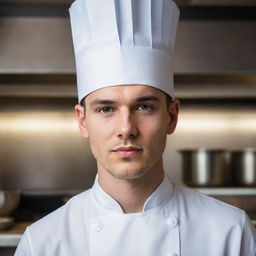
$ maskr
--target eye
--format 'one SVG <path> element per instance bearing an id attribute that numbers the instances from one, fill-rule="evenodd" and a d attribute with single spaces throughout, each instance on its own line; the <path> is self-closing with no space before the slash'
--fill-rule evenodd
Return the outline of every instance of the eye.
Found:
<path id="1" fill-rule="evenodd" d="M 141 104 L 143 105 L 139 105 L 137 108 L 137 110 L 142 111 L 149 111 L 147 112 L 152 111 L 154 110 L 154 107 L 150 105 L 146 104 Z"/>
<path id="2" fill-rule="evenodd" d="M 98 110 L 99 113 L 104 113 L 102 114 L 106 113 L 109 113 L 114 111 L 114 108 L 112 107 L 103 107 L 99 109 Z"/>

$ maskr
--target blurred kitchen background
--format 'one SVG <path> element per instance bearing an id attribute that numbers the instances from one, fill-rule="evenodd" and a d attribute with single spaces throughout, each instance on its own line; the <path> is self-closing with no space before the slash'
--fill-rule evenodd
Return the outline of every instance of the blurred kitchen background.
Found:
<path id="1" fill-rule="evenodd" d="M 71 0 L 0 0 L 0 187 L 2 191 L 17 190 L 21 192 L 19 207 L 11 214 L 15 222 L 10 230 L 0 231 L 0 255 L 12 255 L 26 225 L 63 204 L 69 197 L 90 187 L 93 183 L 96 172 L 96 164 L 90 151 L 88 142 L 80 135 L 74 114 L 74 106 L 77 102 L 75 69 L 68 10 Z M 252 182 L 241 184 L 233 182 L 234 172 L 231 167 L 223 170 L 228 173 L 229 181 L 212 184 L 193 184 L 196 189 L 245 209 L 253 220 L 256 213 L 256 162 L 255 158 L 256 138 L 256 0 L 177 0 L 181 13 L 175 48 L 175 76 L 176 96 L 181 102 L 179 121 L 176 132 L 168 138 L 164 159 L 165 170 L 170 178 L 177 183 L 184 183 L 182 165 L 183 159 L 178 150 L 191 149 L 222 150 L 230 152 L 251 148 L 251 156 L 250 169 Z"/>

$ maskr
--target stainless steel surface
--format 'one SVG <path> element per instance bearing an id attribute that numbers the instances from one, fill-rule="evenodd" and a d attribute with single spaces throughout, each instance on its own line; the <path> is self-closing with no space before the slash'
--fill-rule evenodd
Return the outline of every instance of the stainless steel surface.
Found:
<path id="1" fill-rule="evenodd" d="M 240 186 L 256 186 L 256 149 L 250 148 L 248 148 L 243 150 L 237 151 L 233 151 L 231 155 L 232 170 L 233 172 L 234 180 L 234 184 Z"/>
<path id="2" fill-rule="evenodd" d="M 256 198 L 256 188 L 251 188 L 231 187 L 227 187 L 209 188 L 200 188 L 202 187 L 197 188 L 195 187 L 194 189 L 210 196 L 252 196 Z M 256 204 L 255 207 L 256 209 Z"/>
<path id="3" fill-rule="evenodd" d="M 205 21 L 184 21 L 180 22 L 178 26 L 174 60 L 175 66 L 175 73 L 216 73 L 255 72 L 256 66 L 256 53 L 255 49 L 256 41 L 256 29 L 255 22 L 251 21 L 213 21 L 209 20 Z M 0 37 L 5 39 L 0 41 L 1 56 L 0 61 L 0 73 L 70 73 L 75 72 L 75 65 L 71 38 L 70 23 L 68 18 L 56 17 L 4 17 L 0 19 L 1 28 L 0 31 Z"/>
<path id="4" fill-rule="evenodd" d="M 0 139 L 1 143 L 0 152 L 0 185 L 5 189 L 40 190 L 84 190 L 92 185 L 96 172 L 96 164 L 89 147 L 89 142 L 83 138 L 80 134 L 73 111 L 73 107 L 76 103 L 76 99 L 38 98 L 0 98 Z M 164 155 L 164 169 L 173 181 L 181 183 L 181 156 L 176 152 L 180 148 L 224 148 L 230 150 L 247 147 L 256 147 L 256 140 L 252 139 L 256 137 L 256 109 L 255 105 L 228 104 L 220 105 L 206 103 L 202 104 L 184 104 L 181 100 L 181 109 L 177 128 L 174 134 L 168 137 L 166 149 Z"/>
<path id="5" fill-rule="evenodd" d="M 174 60 L 176 73 L 218 73 L 255 72 L 256 64 L 256 53 L 255 49 L 256 41 L 256 29 L 255 22 L 223 21 L 214 21 L 208 20 L 206 21 L 183 21 L 179 23 L 175 47 L 175 56 Z"/>
<path id="6" fill-rule="evenodd" d="M 0 30 L 0 37 L 5 39 L 0 41 L 1 56 L 0 61 L 0 73 L 69 73 L 74 72 L 75 67 L 69 19 L 60 17 L 8 17 L 4 18 L 0 18 L 1 29 Z"/>
<path id="7" fill-rule="evenodd" d="M 239 188 L 235 187 L 231 188 L 224 187 L 216 188 L 202 188 L 196 187 L 195 190 L 216 198 L 227 203 L 242 209 L 246 211 L 252 219 L 256 219 L 256 188 Z"/>
<path id="8" fill-rule="evenodd" d="M 0 234 L 0 247 L 16 247 L 18 244 L 22 236 L 22 234 Z"/>
<path id="9" fill-rule="evenodd" d="M 240 74 L 180 74 L 175 74 L 174 78 L 175 84 L 175 93 L 177 98 L 186 99 L 192 99 L 190 98 L 201 99 L 209 98 L 213 99 L 238 98 L 238 99 L 245 98 L 256 98 L 256 74 L 244 74 L 240 73 Z M 41 97 L 48 98 L 77 98 L 76 80 L 74 72 L 69 74 L 4 74 L 0 75 L 0 96 L 5 97 L 32 97 L 37 98 Z"/>
<path id="10" fill-rule="evenodd" d="M 194 150 L 182 150 L 178 151 L 182 154 L 183 178 L 184 183 L 190 186 L 221 186 L 225 185 L 228 181 L 228 174 L 226 170 L 225 151 L 219 150 L 199 149 Z"/>
<path id="11" fill-rule="evenodd" d="M 74 112 L 74 107 L 77 99 L 59 98 L 0 98 L 0 138 L 1 142 L 0 153 L 0 185 L 4 189 L 43 190 L 84 190 L 93 184 L 96 172 L 96 164 L 89 147 L 89 141 L 83 138 L 80 134 Z"/>
<path id="12" fill-rule="evenodd" d="M 25 230 L 28 225 L 33 224 L 30 222 L 17 222 L 16 224 L 15 222 L 11 230 L 4 231 L 0 231 L 0 247 L 4 248 L 8 248 L 15 247 L 17 246 L 21 238 L 21 237 Z M 0 255 L 2 256 L 2 251 L 0 248 Z"/>
<path id="13" fill-rule="evenodd" d="M 74 73 L 70 74 L 64 74 L 4 74 L 0 75 L 0 97 L 24 97 L 29 98 L 33 97 L 38 98 L 42 97 L 47 98 L 55 98 L 53 97 L 62 98 L 71 98 L 75 99 L 77 97 L 76 78 Z"/>
<path id="14" fill-rule="evenodd" d="M 229 150 L 233 150 L 239 148 L 256 147 L 256 140 L 254 139 L 256 136 L 256 105 L 252 102 L 247 105 L 248 100 L 243 102 L 235 101 L 223 104 L 217 101 L 211 103 L 207 99 L 203 104 L 196 100 L 191 103 L 184 104 L 182 99 L 181 102 L 181 107 L 176 131 L 172 135 L 168 137 L 166 149 L 164 153 L 164 168 L 174 182 L 182 183 L 182 155 L 176 151 L 183 148 L 209 148 L 216 149 L 221 148 Z"/>
<path id="15" fill-rule="evenodd" d="M 199 75 L 191 74 L 188 75 L 176 74 L 174 78 L 175 84 L 175 93 L 177 98 L 188 99 L 193 99 L 231 99 L 256 98 L 256 74 L 237 73 L 239 74 L 204 74 Z"/>
<path id="16" fill-rule="evenodd" d="M 19 205 L 21 192 L 20 190 L 0 190 L 0 216 L 7 216 L 13 212 L 18 206 Z"/>
<path id="17" fill-rule="evenodd" d="M 206 100 L 220 98 L 251 98 L 255 97 L 256 42 L 255 21 L 183 20 L 179 24 L 175 49 L 175 74 L 192 74 L 188 79 L 176 83 L 177 97 L 206 99 L 204 104 L 184 104 L 181 100 L 181 108 L 177 130 L 173 135 L 169 136 L 164 156 L 164 166 L 165 170 L 174 182 L 181 182 L 181 166 L 180 155 L 176 152 L 178 148 L 199 147 L 225 148 L 230 149 L 246 147 L 256 147 L 256 141 L 252 139 L 256 136 L 255 109 L 255 104 L 247 105 L 240 103 L 219 105 L 217 101 L 212 107 Z M 76 93 L 75 82 L 61 82 L 55 77 L 45 83 L 42 77 L 33 82 L 29 79 L 23 82 L 19 79 L 0 83 L 0 183 L 4 188 L 11 189 L 19 188 L 27 190 L 82 190 L 91 186 L 93 182 L 96 170 L 96 164 L 89 147 L 89 142 L 80 137 L 73 111 Z M 30 16 L 22 17 L 0 17 L 1 28 L 0 33 L 0 54 L 0 76 L 7 75 L 27 74 L 64 75 L 75 75 L 75 69 L 70 28 L 68 17 L 35 17 Z M 58 0 L 49 1 L 35 0 L 5 0 L 7 4 L 15 3 L 20 4 L 30 3 L 49 4 L 68 4 L 72 1 Z M 223 78 L 223 74 L 234 75 L 231 80 Z M 221 82 L 216 80 L 215 74 L 222 74 Z M 193 5 L 193 1 L 187 1 L 187 5 Z"/>

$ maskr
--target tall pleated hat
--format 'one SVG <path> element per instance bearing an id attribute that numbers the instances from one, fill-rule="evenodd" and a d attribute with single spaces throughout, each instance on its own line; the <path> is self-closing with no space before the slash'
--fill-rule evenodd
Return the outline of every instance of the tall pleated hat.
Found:
<path id="1" fill-rule="evenodd" d="M 69 9 L 73 42 L 75 55 L 78 93 L 79 104 L 89 94 L 96 90 L 106 87 L 112 86 L 129 85 L 144 85 L 153 87 L 162 90 L 174 99 L 173 68 L 173 51 L 175 38 L 179 15 L 179 10 L 175 3 L 171 0 L 76 0 Z"/>

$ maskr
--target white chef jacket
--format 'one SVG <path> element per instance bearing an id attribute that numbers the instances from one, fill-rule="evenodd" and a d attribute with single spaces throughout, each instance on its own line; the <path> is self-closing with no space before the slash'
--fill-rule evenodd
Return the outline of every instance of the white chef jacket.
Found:
<path id="1" fill-rule="evenodd" d="M 92 188 L 70 199 L 65 205 L 28 227 L 21 240 L 14 256 L 169 256 L 256 256 L 256 235 L 255 230 L 244 211 L 185 187 L 172 183 L 166 177 L 160 185 L 146 201 L 142 212 L 124 214 L 119 204 L 100 188 L 97 180 Z"/>

